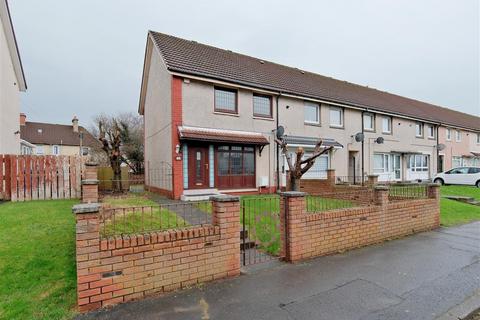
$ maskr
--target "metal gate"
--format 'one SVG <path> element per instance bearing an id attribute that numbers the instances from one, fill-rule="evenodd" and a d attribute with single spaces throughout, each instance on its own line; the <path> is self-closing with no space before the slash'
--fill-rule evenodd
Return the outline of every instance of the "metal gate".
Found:
<path id="1" fill-rule="evenodd" d="M 280 200 L 278 196 L 266 196 L 260 197 L 256 196 L 254 197 L 244 197 L 241 201 L 241 217 L 242 229 L 240 233 L 240 238 L 241 262 L 243 266 L 261 263 L 281 258 L 284 251 L 282 248 L 282 241 L 280 223 Z"/>

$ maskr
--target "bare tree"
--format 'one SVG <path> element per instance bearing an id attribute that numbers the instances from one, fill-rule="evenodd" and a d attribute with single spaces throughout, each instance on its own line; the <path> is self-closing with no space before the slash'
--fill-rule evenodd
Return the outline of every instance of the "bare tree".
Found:
<path id="1" fill-rule="evenodd" d="M 292 157 L 288 151 L 288 146 L 284 138 L 278 139 L 277 137 L 275 140 L 282 150 L 282 153 L 285 155 L 289 169 L 289 173 L 290 185 L 291 189 L 295 191 L 299 191 L 301 177 L 314 165 L 316 159 L 320 156 L 330 151 L 334 146 L 327 147 L 322 149 L 323 140 L 320 140 L 315 146 L 313 154 L 307 158 L 303 159 L 304 155 L 304 148 L 298 147 L 295 153 L 296 155 L 294 164 L 292 161 Z"/>

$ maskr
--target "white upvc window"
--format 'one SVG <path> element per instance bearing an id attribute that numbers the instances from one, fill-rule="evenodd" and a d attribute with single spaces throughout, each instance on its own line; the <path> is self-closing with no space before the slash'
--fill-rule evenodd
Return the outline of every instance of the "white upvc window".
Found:
<path id="1" fill-rule="evenodd" d="M 480 144 L 480 133 L 477 133 L 476 136 L 476 143 L 479 144 Z"/>
<path id="2" fill-rule="evenodd" d="M 320 105 L 316 103 L 310 102 L 305 102 L 304 107 L 304 122 L 310 124 L 319 124 L 320 122 Z"/>
<path id="3" fill-rule="evenodd" d="M 343 123 L 344 123 L 343 119 L 344 113 L 342 108 L 330 106 L 329 110 L 330 120 L 330 126 L 335 127 L 343 127 Z"/>
<path id="4" fill-rule="evenodd" d="M 427 129 L 428 138 L 432 139 L 435 138 L 435 127 L 433 125 L 429 125 L 428 124 Z"/>
<path id="5" fill-rule="evenodd" d="M 383 117 L 382 120 L 382 132 L 384 133 L 388 133 L 388 134 L 392 133 L 392 118 L 390 117 Z"/>
<path id="6" fill-rule="evenodd" d="M 376 173 L 384 173 L 389 172 L 391 166 L 390 165 L 390 159 L 388 154 L 385 154 L 378 153 L 374 154 L 374 159 L 373 172 Z"/>
<path id="7" fill-rule="evenodd" d="M 52 148 L 52 154 L 55 155 L 59 155 L 60 153 L 60 146 L 56 145 L 53 145 Z"/>
<path id="8" fill-rule="evenodd" d="M 374 125 L 374 114 L 368 113 L 364 113 L 363 116 L 363 122 L 364 130 L 370 131 L 374 131 L 375 126 Z"/>
<path id="9" fill-rule="evenodd" d="M 416 137 L 423 137 L 423 123 L 416 123 L 415 128 L 416 132 L 415 130 Z"/>
<path id="10" fill-rule="evenodd" d="M 313 166 L 303 175 L 301 179 L 327 179 L 327 171 L 329 167 L 329 162 L 330 162 L 328 152 L 316 158 Z M 290 156 L 292 160 L 292 164 L 295 165 L 296 157 L 296 153 L 292 151 L 293 152 L 289 152 Z M 303 160 L 314 154 L 307 150 L 301 159 Z M 284 166 L 285 170 L 289 170 L 286 158 L 284 155 Z"/>
<path id="11" fill-rule="evenodd" d="M 452 159 L 452 167 L 454 168 L 463 166 L 463 164 L 462 157 L 458 156 L 453 156 Z"/>
<path id="12" fill-rule="evenodd" d="M 446 139 L 447 141 L 451 141 L 451 129 L 447 128 L 446 131 Z"/>
<path id="13" fill-rule="evenodd" d="M 429 156 L 427 155 L 411 155 L 409 160 L 408 167 L 411 171 L 418 172 L 428 172 L 429 170 Z"/>
<path id="14" fill-rule="evenodd" d="M 456 142 L 461 142 L 462 138 L 461 132 L 460 130 L 456 130 L 455 134 L 456 136 Z"/>
<path id="15" fill-rule="evenodd" d="M 36 150 L 36 154 L 38 155 L 42 155 L 44 154 L 44 150 L 43 146 L 37 146 L 35 150 Z"/>

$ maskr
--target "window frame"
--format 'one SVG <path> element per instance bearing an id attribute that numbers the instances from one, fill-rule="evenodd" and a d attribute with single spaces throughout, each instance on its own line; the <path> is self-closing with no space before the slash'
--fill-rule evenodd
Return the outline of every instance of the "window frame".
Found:
<path id="1" fill-rule="evenodd" d="M 480 133 L 477 133 L 476 136 L 476 143 L 479 144 L 480 144 Z"/>
<path id="2" fill-rule="evenodd" d="M 36 146 L 35 150 L 35 154 L 38 155 L 45 155 L 45 151 L 43 150 L 45 150 L 43 145 L 39 146 Z"/>
<path id="3" fill-rule="evenodd" d="M 317 103 L 309 101 L 304 101 L 304 122 L 305 124 L 316 125 L 320 125 L 321 120 L 321 116 L 320 113 L 321 107 L 319 103 Z M 308 104 L 309 107 L 316 107 L 317 111 L 317 120 L 315 121 L 306 120 L 305 117 L 306 115 L 305 110 L 305 106 L 306 108 Z"/>
<path id="4" fill-rule="evenodd" d="M 455 130 L 455 141 L 457 142 L 461 142 L 462 140 L 462 135 L 460 130 Z"/>
<path id="5" fill-rule="evenodd" d="M 451 130 L 450 128 L 446 128 L 445 136 L 446 140 L 447 141 L 451 141 Z"/>
<path id="6" fill-rule="evenodd" d="M 370 112 L 363 112 L 362 116 L 363 128 L 364 131 L 373 132 L 377 131 L 376 130 L 375 123 L 375 114 Z M 372 127 L 370 128 L 366 128 L 365 125 L 365 116 L 369 116 L 371 117 L 371 121 Z"/>
<path id="7" fill-rule="evenodd" d="M 273 119 L 273 100 L 271 95 L 262 94 L 256 93 L 254 92 L 252 96 L 252 102 L 253 116 L 259 118 Z M 255 97 L 260 97 L 267 98 L 269 99 L 270 113 L 269 115 L 255 113 Z"/>
<path id="8" fill-rule="evenodd" d="M 333 128 L 344 128 L 344 108 L 336 106 L 329 106 L 329 126 Z M 336 124 L 332 124 L 332 119 L 331 114 L 332 110 L 336 110 L 340 111 L 340 125 Z"/>
<path id="9" fill-rule="evenodd" d="M 385 134 L 392 134 L 393 130 L 393 121 L 392 117 L 384 116 L 382 118 L 382 133 Z M 388 120 L 389 125 L 390 129 L 389 131 L 385 131 L 384 128 L 384 120 Z"/>
<path id="10" fill-rule="evenodd" d="M 415 136 L 418 138 L 424 138 L 424 124 L 420 122 L 416 122 L 415 125 Z M 420 136 L 417 132 L 417 126 L 419 126 L 421 133 L 420 131 Z"/>
<path id="11" fill-rule="evenodd" d="M 233 88 L 224 87 L 218 86 L 214 86 L 214 112 L 220 113 L 237 114 L 238 114 L 238 90 Z M 221 91 L 230 92 L 235 94 L 235 111 L 227 109 L 217 108 L 216 95 L 216 90 Z"/>
<path id="12" fill-rule="evenodd" d="M 60 155 L 60 146 L 58 145 L 52 145 L 52 155 Z M 56 154 L 55 149 L 57 149 L 57 153 Z"/>
<path id="13" fill-rule="evenodd" d="M 430 139 L 435 139 L 435 126 L 433 125 L 427 125 L 427 137 Z M 430 128 L 432 131 L 432 135 L 430 135 Z"/>

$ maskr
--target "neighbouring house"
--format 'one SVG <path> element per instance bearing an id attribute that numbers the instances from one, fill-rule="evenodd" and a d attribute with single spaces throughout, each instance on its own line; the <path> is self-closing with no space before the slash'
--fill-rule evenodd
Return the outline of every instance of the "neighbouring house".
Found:
<path id="1" fill-rule="evenodd" d="M 5 0 L 0 0 L 0 96 L 0 154 L 19 154 L 20 150 L 20 131 L 18 120 L 18 115 L 20 111 L 20 92 L 26 91 L 27 87 L 16 39 L 7 1 Z"/>
<path id="2" fill-rule="evenodd" d="M 26 121 L 26 114 L 20 113 L 21 151 L 22 154 L 49 155 L 80 155 L 85 156 L 90 155 L 92 151 L 100 149 L 100 142 L 87 130 L 83 127 L 79 125 L 79 119 L 75 116 L 72 120 L 72 125 L 54 124 L 48 123 L 32 122 Z"/>
<path id="3" fill-rule="evenodd" d="M 444 145 L 443 149 L 439 151 L 439 158 L 438 160 L 440 171 L 448 170 L 455 167 L 468 166 L 475 166 L 480 167 L 480 133 L 474 131 L 466 130 L 449 126 L 445 127 L 442 126 L 439 130 L 439 142 Z"/>
<path id="4" fill-rule="evenodd" d="M 293 153 L 297 147 L 303 147 L 306 153 L 312 152 L 316 142 L 321 138 L 327 146 L 334 146 L 331 152 L 320 158 L 302 179 L 322 180 L 326 178 L 328 169 L 335 169 L 337 178 L 349 180 L 356 175 L 375 174 L 383 181 L 428 180 L 437 172 L 441 149 L 442 128 L 453 128 L 467 132 L 470 137 L 480 133 L 480 118 L 438 106 L 267 61 L 160 33 L 148 31 L 139 106 L 139 113 L 144 116 L 146 183 L 152 190 L 165 193 L 174 198 L 185 198 L 219 192 L 232 193 L 271 192 L 285 187 L 287 170 L 284 158 L 273 141 L 279 125 L 285 127 L 285 137 Z"/>

